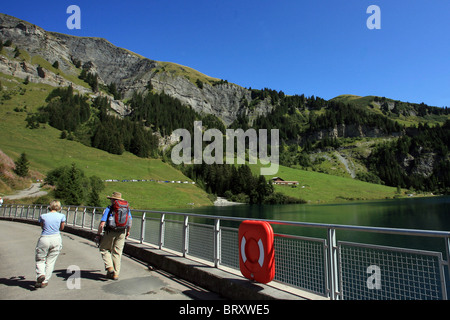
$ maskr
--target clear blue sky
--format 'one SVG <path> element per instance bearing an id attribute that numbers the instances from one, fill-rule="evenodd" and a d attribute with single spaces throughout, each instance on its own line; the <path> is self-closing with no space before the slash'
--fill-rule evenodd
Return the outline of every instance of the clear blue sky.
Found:
<path id="1" fill-rule="evenodd" d="M 339 94 L 376 95 L 411 102 L 422 102 L 439 107 L 450 106 L 450 1 L 446 0 L 271 0 L 172 0 L 86 1 L 82 0 L 22 1 L 3 1 L 0 8 L 1 12 L 26 20 L 47 30 L 81 36 L 103 37 L 118 46 L 123 47 L 154 60 L 174 62 L 194 68 L 205 74 L 244 86 L 260 89 L 266 87 L 290 94 L 315 95 L 329 100 Z M 81 30 L 69 30 L 66 25 L 67 15 L 66 10 L 71 3 L 81 7 Z M 365 24 L 370 15 L 365 12 L 370 5 L 378 5 L 381 10 L 381 30 L 369 30 Z"/>

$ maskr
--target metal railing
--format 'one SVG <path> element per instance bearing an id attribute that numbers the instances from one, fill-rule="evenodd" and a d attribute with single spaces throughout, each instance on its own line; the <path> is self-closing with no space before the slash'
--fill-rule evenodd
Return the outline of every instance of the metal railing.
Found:
<path id="1" fill-rule="evenodd" d="M 450 255 L 450 232 L 353 226 L 285 221 L 265 220 L 272 224 L 275 231 L 275 282 L 313 293 L 333 300 L 390 299 L 447 300 L 447 291 L 450 281 L 449 259 Z M 238 227 L 243 220 L 262 220 L 223 216 L 216 216 L 145 210 L 132 210 L 133 223 L 129 237 L 143 244 L 153 245 L 162 250 L 169 250 L 187 258 L 196 258 L 215 267 L 239 272 L 239 258 Z M 67 224 L 96 231 L 104 208 L 78 206 L 64 206 L 62 211 L 66 216 Z M 414 243 L 413 239 L 419 238 L 419 243 L 423 243 L 424 238 L 436 240 L 437 245 L 433 244 L 437 250 L 430 250 L 342 240 L 338 240 L 338 231 L 340 237 L 361 240 L 372 234 L 378 235 L 377 242 L 383 242 L 388 236 L 399 236 L 406 237 L 406 243 Z M 10 217 L 37 220 L 39 215 L 47 211 L 47 205 L 5 205 L 0 208 L 0 217 Z M 309 237 L 312 229 L 315 235 Z M 371 237 L 368 242 L 375 242 Z"/>

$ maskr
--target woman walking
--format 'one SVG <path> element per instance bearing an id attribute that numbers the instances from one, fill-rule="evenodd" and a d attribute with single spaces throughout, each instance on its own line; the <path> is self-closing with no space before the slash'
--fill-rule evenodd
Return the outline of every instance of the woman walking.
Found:
<path id="1" fill-rule="evenodd" d="M 61 207 L 61 202 L 53 200 L 50 204 L 49 208 L 50 212 L 41 215 L 38 221 L 40 222 L 42 228 L 42 232 L 36 246 L 36 253 L 35 257 L 36 263 L 36 281 L 35 288 L 43 288 L 47 286 L 52 274 L 56 260 L 62 248 L 62 240 L 59 232 L 64 229 L 66 219 L 64 214 L 60 213 Z"/>

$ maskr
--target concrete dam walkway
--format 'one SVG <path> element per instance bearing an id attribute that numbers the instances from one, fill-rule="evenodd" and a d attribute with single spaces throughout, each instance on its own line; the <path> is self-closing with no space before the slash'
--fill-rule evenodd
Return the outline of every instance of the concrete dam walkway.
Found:
<path id="1" fill-rule="evenodd" d="M 121 277 L 117 281 L 105 279 L 105 273 L 103 263 L 99 251 L 94 242 L 76 235 L 62 232 L 63 249 L 56 262 L 55 269 L 47 287 L 40 289 L 35 289 L 35 247 L 41 231 L 39 226 L 9 221 L 0 220 L 0 300 L 135 300 L 221 300 L 218 295 L 186 281 L 179 279 L 168 273 L 159 269 L 153 270 L 144 263 L 125 255 L 123 256 Z M 77 283 L 73 276 L 77 273 L 73 270 L 78 270 L 79 278 Z M 75 269 L 67 269 L 73 265 Z"/>

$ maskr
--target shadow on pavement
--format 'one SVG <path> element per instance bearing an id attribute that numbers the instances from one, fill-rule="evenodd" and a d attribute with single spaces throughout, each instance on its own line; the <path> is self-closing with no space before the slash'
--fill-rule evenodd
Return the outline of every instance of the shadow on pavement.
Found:
<path id="1" fill-rule="evenodd" d="M 105 277 L 105 273 L 102 273 L 101 270 L 80 270 L 80 278 L 82 279 L 86 279 L 98 281 L 107 281 L 109 280 Z M 60 269 L 58 270 L 54 270 L 54 275 L 67 281 L 70 277 L 75 275 L 75 272 L 70 273 L 65 269 Z"/>
<path id="2" fill-rule="evenodd" d="M 28 280 L 23 276 L 16 276 L 18 277 L 4 278 L 0 278 L 0 284 L 7 286 L 19 287 L 30 291 L 34 291 L 36 290 L 35 285 L 34 287 L 36 281 L 33 279 L 32 281 Z"/>

